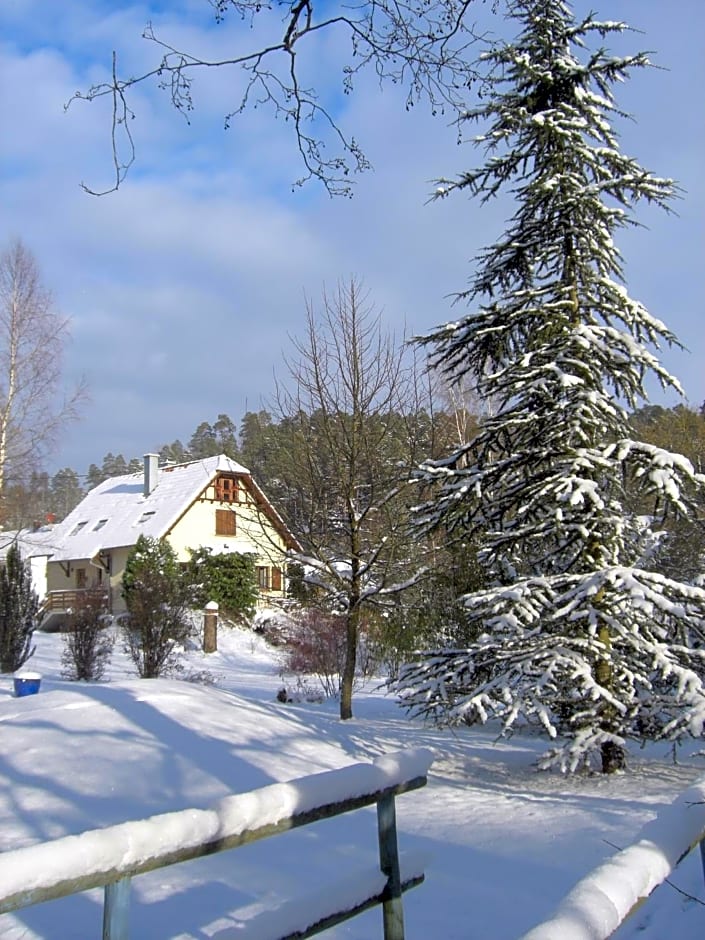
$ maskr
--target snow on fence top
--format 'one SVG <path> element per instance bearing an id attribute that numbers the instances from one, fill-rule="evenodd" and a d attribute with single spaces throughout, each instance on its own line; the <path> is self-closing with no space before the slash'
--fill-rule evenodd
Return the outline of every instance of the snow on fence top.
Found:
<path id="1" fill-rule="evenodd" d="M 525 934 L 522 940 L 607 940 L 636 907 L 650 895 L 656 887 L 664 881 L 678 864 L 705 837 L 705 778 L 681 794 L 654 819 L 643 827 L 635 843 L 613 856 L 580 881 L 562 901 L 551 918 Z"/>
<path id="2" fill-rule="evenodd" d="M 102 885 L 125 876 L 145 872 L 164 865 L 243 844 L 341 812 L 336 806 L 343 802 L 351 809 L 371 804 L 384 792 L 400 793 L 423 786 L 434 755 L 429 749 L 419 748 L 382 756 L 370 764 L 357 764 L 280 783 L 224 798 L 209 809 L 186 809 L 66 837 L 0 854 L 0 912 L 5 912 L 75 891 Z"/>

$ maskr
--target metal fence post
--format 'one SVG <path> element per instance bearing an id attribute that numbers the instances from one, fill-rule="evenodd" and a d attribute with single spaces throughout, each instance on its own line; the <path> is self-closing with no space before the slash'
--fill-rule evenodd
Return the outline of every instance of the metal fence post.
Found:
<path id="1" fill-rule="evenodd" d="M 131 878 L 127 877 L 106 885 L 104 894 L 103 931 L 103 940 L 128 940 L 129 930 L 129 909 Z"/>
<path id="2" fill-rule="evenodd" d="M 69 836 L 21 849 L 23 860 L 18 874 L 15 850 L 0 853 L 0 914 L 21 910 L 30 905 L 102 887 L 104 893 L 102 940 L 129 940 L 129 915 L 131 878 L 187 860 L 205 857 L 343 814 L 376 805 L 378 828 L 379 869 L 365 869 L 367 892 L 357 891 L 351 903 L 342 904 L 338 891 L 332 891 L 328 908 L 320 912 L 315 924 L 304 919 L 300 903 L 292 902 L 286 916 L 294 922 L 283 940 L 313 936 L 374 907 L 383 906 L 383 940 L 404 940 L 402 893 L 422 883 L 425 877 L 417 865 L 409 869 L 402 884 L 397 839 L 395 796 L 425 786 L 431 754 L 426 748 L 411 753 L 390 755 L 395 763 L 381 775 L 374 773 L 361 779 L 357 772 L 363 764 L 330 772 L 331 790 L 276 822 L 254 820 L 251 826 L 243 830 L 236 813 L 245 799 L 249 813 L 251 794 L 232 794 L 226 798 L 228 811 L 217 834 L 205 826 L 202 840 L 195 843 L 192 837 L 194 819 L 213 811 L 194 808 L 134 822 L 139 824 L 139 835 L 125 830 L 124 823 L 82 833 L 86 857 L 95 859 L 88 869 L 83 861 L 68 862 L 49 879 L 29 890 L 21 874 L 28 862 L 42 866 L 49 845 L 58 858 Z M 160 833 L 163 824 L 173 828 L 174 838 L 162 847 Z M 334 800 L 333 796 L 339 792 L 338 781 L 346 795 Z M 278 914 L 278 923 L 285 923 Z"/>
<path id="3" fill-rule="evenodd" d="M 404 930 L 401 883 L 396 824 L 395 801 L 393 793 L 385 796 L 377 802 L 377 808 L 380 866 L 381 870 L 387 877 L 386 897 L 382 904 L 383 914 L 384 940 L 404 940 Z"/>

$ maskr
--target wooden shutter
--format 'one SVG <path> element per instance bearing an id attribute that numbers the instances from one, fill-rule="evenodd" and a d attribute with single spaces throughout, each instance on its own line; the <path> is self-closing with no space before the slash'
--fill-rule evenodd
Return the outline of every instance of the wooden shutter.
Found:
<path id="1" fill-rule="evenodd" d="M 228 509 L 222 510 L 216 508 L 216 535 L 227 536 L 236 536 L 236 516 L 234 512 Z"/>
<path id="2" fill-rule="evenodd" d="M 216 479 L 215 486 L 216 499 L 221 502 L 238 502 L 238 483 L 237 479 L 229 477 L 220 477 Z"/>

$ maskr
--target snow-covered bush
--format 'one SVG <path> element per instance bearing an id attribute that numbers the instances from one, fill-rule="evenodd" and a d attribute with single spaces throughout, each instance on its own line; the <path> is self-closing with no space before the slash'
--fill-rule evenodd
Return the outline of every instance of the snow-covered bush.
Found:
<path id="1" fill-rule="evenodd" d="M 241 621 L 252 617 L 255 610 L 258 593 L 255 569 L 256 555 L 243 553 L 228 553 L 214 554 L 208 546 L 191 550 L 191 558 L 186 568 L 186 576 L 192 584 L 193 603 L 201 609 L 209 602 L 214 601 L 218 603 L 221 615 L 236 621 Z"/>

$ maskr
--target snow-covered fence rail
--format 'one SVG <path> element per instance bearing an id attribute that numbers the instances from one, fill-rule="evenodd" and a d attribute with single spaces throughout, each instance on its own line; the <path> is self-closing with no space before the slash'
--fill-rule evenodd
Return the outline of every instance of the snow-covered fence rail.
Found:
<path id="1" fill-rule="evenodd" d="M 227 797 L 208 809 L 187 809 L 69 836 L 0 854 L 0 914 L 98 887 L 104 887 L 103 940 L 129 940 L 128 916 L 131 878 L 166 866 L 231 849 L 370 805 L 377 805 L 380 868 L 359 874 L 342 887 L 321 892 L 319 903 L 285 905 L 256 930 L 258 940 L 308 937 L 381 903 L 385 940 L 404 940 L 402 892 L 422 882 L 424 875 L 417 864 L 401 869 L 397 845 L 395 796 L 425 786 L 433 754 L 427 749 L 414 749 L 380 757 L 371 764 L 358 764 Z M 237 935 L 247 940 L 247 929 Z"/>
<path id="2" fill-rule="evenodd" d="M 641 830 L 635 842 L 606 861 L 579 882 L 562 901 L 550 919 L 529 931 L 520 940 L 607 940 L 630 915 L 666 880 L 677 865 L 699 844 L 704 874 L 705 872 L 705 779 L 681 794 Z"/>

